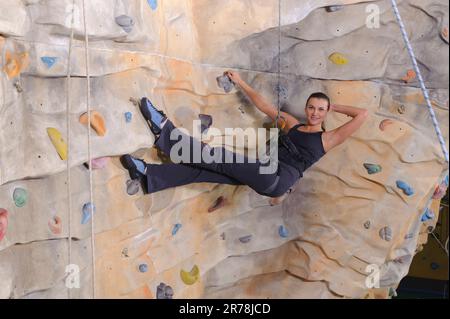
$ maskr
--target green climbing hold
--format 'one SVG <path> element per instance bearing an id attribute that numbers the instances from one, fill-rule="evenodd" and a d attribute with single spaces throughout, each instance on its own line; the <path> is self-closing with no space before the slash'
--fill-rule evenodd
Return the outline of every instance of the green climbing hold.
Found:
<path id="1" fill-rule="evenodd" d="M 28 198 L 28 195 L 26 190 L 22 188 L 16 188 L 13 193 L 13 199 L 17 207 L 21 207 L 25 206 Z"/>
<path id="2" fill-rule="evenodd" d="M 367 170 L 369 175 L 370 174 L 376 174 L 382 171 L 382 167 L 380 165 L 365 163 L 364 166 Z"/>

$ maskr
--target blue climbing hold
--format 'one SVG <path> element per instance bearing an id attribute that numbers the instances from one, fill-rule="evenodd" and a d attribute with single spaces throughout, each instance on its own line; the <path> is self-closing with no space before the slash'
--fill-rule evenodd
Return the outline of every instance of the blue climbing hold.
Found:
<path id="1" fill-rule="evenodd" d="M 178 223 L 176 224 L 175 224 L 172 231 L 172 235 L 175 236 L 182 226 L 183 225 Z"/>
<path id="2" fill-rule="evenodd" d="M 89 203 L 84 204 L 82 211 L 83 214 L 81 224 L 85 225 L 91 218 L 91 210 L 93 214 L 94 212 L 95 214 L 95 205 L 92 205 L 89 201 Z"/>
<path id="3" fill-rule="evenodd" d="M 438 263 L 434 262 L 433 261 L 430 265 L 430 266 L 432 270 L 436 270 L 440 268 L 440 265 Z"/>
<path id="4" fill-rule="evenodd" d="M 146 273 L 148 270 L 148 265 L 146 264 L 140 264 L 139 267 L 139 271 L 142 273 Z"/>
<path id="5" fill-rule="evenodd" d="M 279 228 L 279 233 L 280 237 L 285 238 L 287 238 L 289 236 L 289 232 L 287 228 L 283 225 L 280 225 Z"/>
<path id="6" fill-rule="evenodd" d="M 404 194 L 408 196 L 412 196 L 414 193 L 414 192 L 413 188 L 406 183 L 406 182 L 399 180 L 396 183 L 397 187 L 402 190 L 403 190 Z"/>
<path id="7" fill-rule="evenodd" d="M 57 57 L 53 57 L 43 56 L 45 57 L 41 57 L 41 61 L 48 67 L 46 68 L 51 68 L 56 62 L 58 58 Z"/>
<path id="8" fill-rule="evenodd" d="M 127 112 L 126 111 L 125 116 L 126 123 L 131 123 L 133 114 L 131 112 Z"/>
<path id="9" fill-rule="evenodd" d="M 379 165 L 375 164 L 365 163 L 364 166 L 368 172 L 368 174 L 372 174 L 370 175 L 376 174 L 382 171 L 382 167 Z"/>
<path id="10" fill-rule="evenodd" d="M 152 9 L 152 10 L 156 10 L 158 5 L 157 0 L 148 0 L 148 3 Z"/>
<path id="11" fill-rule="evenodd" d="M 431 211 L 428 207 L 422 216 L 421 220 L 422 222 L 426 222 L 426 221 L 434 219 L 435 215 L 434 215 L 433 211 Z"/>
<path id="12" fill-rule="evenodd" d="M 447 175 L 444 180 L 444 184 L 448 187 L 449 185 L 449 175 Z"/>

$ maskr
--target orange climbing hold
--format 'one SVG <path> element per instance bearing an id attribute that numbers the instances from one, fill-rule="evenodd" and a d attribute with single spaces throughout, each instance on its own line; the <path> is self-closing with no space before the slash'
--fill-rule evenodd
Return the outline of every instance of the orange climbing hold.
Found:
<path id="1" fill-rule="evenodd" d="M 106 134 L 106 127 L 105 122 L 103 117 L 99 112 L 95 111 L 91 111 L 91 126 L 96 132 L 99 136 L 105 136 Z M 86 125 L 87 125 L 88 121 L 88 113 L 86 112 L 80 116 L 80 123 Z"/>
<path id="2" fill-rule="evenodd" d="M 406 76 L 401 79 L 406 83 L 409 83 L 416 79 L 416 72 L 413 70 L 408 70 Z"/>
<path id="3" fill-rule="evenodd" d="M 62 221 L 60 217 L 56 216 L 55 217 L 49 220 L 48 225 L 50 229 L 53 234 L 58 235 L 62 233 Z"/>
<path id="4" fill-rule="evenodd" d="M 7 74 L 9 79 L 15 78 L 16 77 L 20 74 L 22 70 L 28 66 L 29 60 L 29 56 L 27 52 L 18 53 L 18 54 L 7 51 L 5 54 L 5 65 L 3 69 L 6 74 Z"/>

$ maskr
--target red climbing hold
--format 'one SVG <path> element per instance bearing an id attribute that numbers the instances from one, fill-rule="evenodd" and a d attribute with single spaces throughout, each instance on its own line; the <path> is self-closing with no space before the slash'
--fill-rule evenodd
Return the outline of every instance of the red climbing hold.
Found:
<path id="1" fill-rule="evenodd" d="M 380 124 L 379 127 L 381 131 L 385 131 L 388 126 L 394 123 L 394 121 L 389 119 L 385 119 L 387 120 L 383 120 Z"/>
<path id="2" fill-rule="evenodd" d="M 220 196 L 215 202 L 208 210 L 209 213 L 211 213 L 225 206 L 227 203 L 226 199 L 222 196 Z"/>
<path id="3" fill-rule="evenodd" d="M 8 213 L 5 209 L 1 208 L 0 209 L 0 243 L 4 237 L 5 237 L 8 224 Z"/>
<path id="4" fill-rule="evenodd" d="M 402 79 L 405 83 L 409 83 L 416 79 L 416 72 L 413 70 L 408 70 L 407 73 Z"/>
<path id="5" fill-rule="evenodd" d="M 52 218 L 51 218 L 48 223 L 49 228 L 53 234 L 58 235 L 62 233 L 62 221 L 60 217 L 56 216 Z"/>

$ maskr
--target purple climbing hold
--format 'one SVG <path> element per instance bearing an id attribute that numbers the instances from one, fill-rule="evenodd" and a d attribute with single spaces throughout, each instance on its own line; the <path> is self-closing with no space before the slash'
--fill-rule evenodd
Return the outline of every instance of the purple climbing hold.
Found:
<path id="1" fill-rule="evenodd" d="M 160 283 L 157 288 L 157 299 L 173 299 L 174 292 L 172 288 L 172 287 L 169 286 L 163 283 Z"/>
<path id="2" fill-rule="evenodd" d="M 218 86 L 223 89 L 224 89 L 225 93 L 230 93 L 232 90 L 234 86 L 234 84 L 231 80 L 227 75 L 223 75 L 216 78 Z"/>
<path id="3" fill-rule="evenodd" d="M 156 10 L 158 6 L 157 0 L 148 0 L 148 4 L 149 4 L 152 10 Z"/>
<path id="4" fill-rule="evenodd" d="M 41 61 L 48 67 L 46 68 L 51 68 L 56 62 L 58 58 L 57 57 L 53 57 L 43 56 L 45 57 L 41 57 Z"/>
<path id="5" fill-rule="evenodd" d="M 182 226 L 183 225 L 178 223 L 174 225 L 172 232 L 172 237 L 173 235 L 174 237 L 181 228 Z"/>
<path id="6" fill-rule="evenodd" d="M 403 190 L 404 194 L 408 196 L 412 196 L 414 193 L 414 191 L 412 187 L 405 182 L 400 180 L 399 179 L 396 183 L 397 187 L 402 190 Z"/>
<path id="7" fill-rule="evenodd" d="M 126 33 L 130 33 L 132 30 L 134 25 L 134 21 L 131 17 L 124 15 L 122 15 L 115 18 L 115 22 L 120 26 L 121 26 Z"/>
<path id="8" fill-rule="evenodd" d="M 89 203 L 84 204 L 82 210 L 82 217 L 81 224 L 85 225 L 91 218 L 91 212 L 94 213 L 95 213 L 95 205 L 89 202 Z"/>
<path id="9" fill-rule="evenodd" d="M 203 114 L 199 114 L 199 118 L 201 122 L 201 130 L 202 134 L 206 132 L 212 125 L 213 121 L 212 117 L 209 115 Z"/>
<path id="10" fill-rule="evenodd" d="M 253 236 L 251 235 L 246 235 L 248 236 L 244 236 L 240 238 L 239 239 L 240 242 L 245 244 L 250 242 Z"/>

